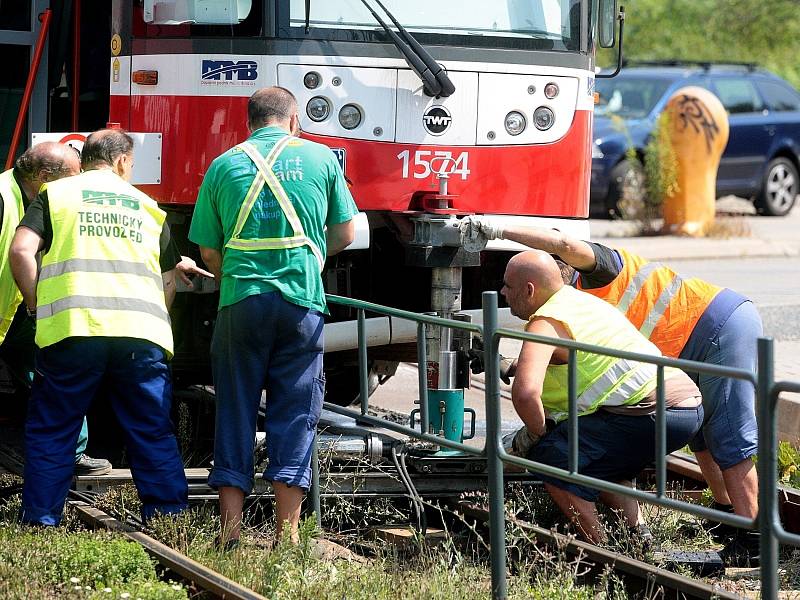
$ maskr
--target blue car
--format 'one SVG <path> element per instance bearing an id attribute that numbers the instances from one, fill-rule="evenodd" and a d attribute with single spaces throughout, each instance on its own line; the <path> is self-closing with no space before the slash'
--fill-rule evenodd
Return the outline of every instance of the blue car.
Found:
<path id="1" fill-rule="evenodd" d="M 778 216 L 786 215 L 793 207 L 800 189 L 800 93 L 779 77 L 750 65 L 661 62 L 640 64 L 625 68 L 613 79 L 596 79 L 596 90 L 601 97 L 595 113 L 591 189 L 591 212 L 593 216 L 616 215 L 623 182 L 642 182 L 641 165 L 626 159 L 626 149 L 632 144 L 641 160 L 656 119 L 674 92 L 683 86 L 696 85 L 712 91 L 722 102 L 728 112 L 730 129 L 729 140 L 719 166 L 717 182 L 717 197 L 731 194 L 752 199 L 759 214 Z M 623 119 L 625 127 L 621 128 L 616 117 Z"/>

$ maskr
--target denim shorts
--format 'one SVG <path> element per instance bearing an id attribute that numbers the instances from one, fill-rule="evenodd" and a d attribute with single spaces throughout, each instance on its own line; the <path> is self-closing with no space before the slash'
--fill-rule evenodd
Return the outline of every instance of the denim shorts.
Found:
<path id="1" fill-rule="evenodd" d="M 630 416 L 607 412 L 602 409 L 592 414 L 579 417 L 578 473 L 607 481 L 615 482 L 631 480 L 655 460 L 655 415 Z M 701 427 L 703 416 L 703 406 L 689 408 L 671 408 L 666 411 L 667 439 L 667 453 L 685 446 Z M 528 455 L 529 460 L 568 470 L 569 431 L 566 419 L 544 436 Z M 596 502 L 600 494 L 597 490 L 564 481 L 555 477 L 540 475 L 543 481 L 591 502 Z"/>
<path id="2" fill-rule="evenodd" d="M 214 466 L 209 478 L 211 488 L 236 487 L 249 494 L 253 489 L 255 431 L 262 390 L 266 388 L 266 411 L 264 423 L 269 464 L 264 473 L 265 479 L 307 489 L 310 485 L 312 446 L 324 396 L 323 355 L 323 316 L 317 311 L 286 302 L 278 291 L 250 296 L 219 311 L 212 340 L 211 355 L 216 398 L 216 416 Z"/>
<path id="3" fill-rule="evenodd" d="M 757 454 L 758 432 L 755 411 L 755 390 L 753 384 L 744 380 L 700 374 L 698 384 L 703 398 L 706 420 L 701 431 L 689 445 L 693 452 L 708 450 L 721 469 L 727 469 Z M 740 368 L 756 372 L 757 338 L 763 334 L 760 316 L 752 302 L 744 302 L 736 308 L 727 320 L 709 341 L 709 349 L 703 362 L 711 364 Z"/>

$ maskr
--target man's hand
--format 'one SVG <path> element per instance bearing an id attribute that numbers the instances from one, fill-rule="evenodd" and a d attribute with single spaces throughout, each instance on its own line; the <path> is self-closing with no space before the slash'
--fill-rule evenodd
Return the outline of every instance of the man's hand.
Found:
<path id="1" fill-rule="evenodd" d="M 486 217 L 475 218 L 475 225 L 487 240 L 504 239 L 504 229 L 497 223 L 491 219 Z"/>
<path id="2" fill-rule="evenodd" d="M 502 439 L 503 448 L 509 455 L 516 456 L 523 458 L 527 458 L 529 453 L 540 440 L 542 436 L 532 435 L 524 424 L 519 430 L 505 435 Z"/>
<path id="3" fill-rule="evenodd" d="M 214 279 L 214 275 L 210 272 L 198 267 L 195 261 L 189 257 L 185 256 L 181 256 L 181 260 L 175 267 L 178 278 L 189 288 L 193 289 L 193 283 L 189 276 L 198 275 Z"/>
<path id="4" fill-rule="evenodd" d="M 473 374 L 479 374 L 485 372 L 484 353 L 482 343 L 475 340 L 473 342 L 473 347 L 468 352 L 470 359 L 470 369 Z M 510 379 L 514 374 L 515 368 L 514 360 L 500 355 L 500 379 L 509 386 L 511 382 Z"/>

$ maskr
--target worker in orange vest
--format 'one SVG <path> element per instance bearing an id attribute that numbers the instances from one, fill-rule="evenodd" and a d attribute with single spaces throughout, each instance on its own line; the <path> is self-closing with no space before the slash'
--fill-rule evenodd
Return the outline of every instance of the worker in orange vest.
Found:
<path id="1" fill-rule="evenodd" d="M 502 227 L 494 221 L 473 216 L 464 227 L 467 238 L 507 239 L 557 256 L 569 266 L 567 277 L 573 285 L 614 305 L 666 356 L 756 371 L 756 339 L 762 335 L 761 319 L 753 303 L 733 290 L 719 287 L 697 278 L 684 278 L 664 264 L 648 261 L 632 253 L 577 239 L 555 230 L 518 226 Z M 747 381 L 690 372 L 702 394 L 706 417 L 703 428 L 690 445 L 713 494 L 716 508 L 753 519 L 758 511 L 758 478 L 752 458 L 756 453 L 758 442 L 754 386 Z M 720 553 L 728 566 L 758 566 L 759 541 L 757 532 L 747 532 L 717 524 L 711 532 L 725 546 Z"/>

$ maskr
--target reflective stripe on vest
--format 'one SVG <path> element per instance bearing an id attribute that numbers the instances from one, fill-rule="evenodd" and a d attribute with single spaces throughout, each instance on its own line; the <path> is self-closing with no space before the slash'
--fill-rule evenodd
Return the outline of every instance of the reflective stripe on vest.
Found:
<path id="1" fill-rule="evenodd" d="M 676 274 L 670 282 L 662 291 L 653 306 L 648 313 L 645 320 L 640 328 L 640 332 L 649 339 L 653 331 L 660 320 L 663 316 L 673 297 L 677 293 L 681 286 L 683 280 Z"/>
<path id="2" fill-rule="evenodd" d="M 655 262 L 645 264 L 634 276 L 630 281 L 616 306 L 621 312 L 626 313 L 634 299 L 638 295 L 650 274 L 662 266 L 660 263 Z"/>
<path id="3" fill-rule="evenodd" d="M 225 247 L 244 251 L 288 249 L 308 246 L 317 260 L 321 271 L 324 266 L 324 255 L 314 242 L 306 236 L 297 212 L 281 183 L 272 170 L 274 164 L 281 152 L 293 137 L 288 135 L 277 142 L 270 151 L 266 158 L 262 157 L 256 148 L 250 142 L 244 142 L 236 146 L 252 160 L 257 169 L 257 173 L 246 195 L 239 212 L 233 234 Z M 258 238 L 250 239 L 240 237 L 251 211 L 265 184 L 266 184 L 276 199 L 293 232 L 292 236 L 276 238 Z"/>
<path id="4" fill-rule="evenodd" d="M 22 301 L 22 296 L 12 275 L 8 258 L 9 250 L 16 228 L 24 213 L 23 194 L 13 176 L 13 169 L 0 173 L 0 196 L 2 196 L 3 208 L 2 224 L 0 228 L 0 278 L 0 344 L 4 341 L 19 306 Z"/>
<path id="5" fill-rule="evenodd" d="M 75 309 L 92 309 L 141 312 L 169 321 L 168 312 L 158 305 L 141 299 L 122 297 L 105 297 L 73 295 L 42 306 L 37 306 L 37 318 L 47 318 L 66 310 Z"/>
<path id="6" fill-rule="evenodd" d="M 74 258 L 44 266 L 40 269 L 38 280 L 42 281 L 68 273 L 84 272 L 91 273 L 131 274 L 149 278 L 153 280 L 159 289 L 163 291 L 163 277 L 152 272 L 143 263 L 130 261 L 95 259 L 84 259 Z"/>

